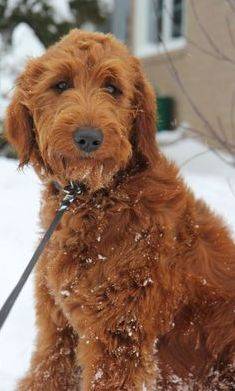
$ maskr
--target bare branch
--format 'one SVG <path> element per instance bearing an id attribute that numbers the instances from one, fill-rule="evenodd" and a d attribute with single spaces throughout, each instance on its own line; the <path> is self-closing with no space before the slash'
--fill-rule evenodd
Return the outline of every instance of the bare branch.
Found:
<path id="1" fill-rule="evenodd" d="M 232 29 L 231 25 L 231 21 L 229 17 L 227 15 L 226 17 L 226 23 L 228 31 L 228 35 L 229 35 L 231 42 L 234 48 L 235 48 L 235 39 Z"/>
<path id="2" fill-rule="evenodd" d="M 167 61 L 168 68 L 174 80 L 175 80 L 181 91 L 186 98 L 192 109 L 207 130 L 207 136 L 200 130 L 188 127 L 181 127 L 190 131 L 193 135 L 201 139 L 210 140 L 209 144 L 216 143 L 228 153 L 231 158 L 231 160 L 215 149 L 211 148 L 210 150 L 225 163 L 235 168 L 235 145 L 228 141 L 228 139 L 225 128 L 222 121 L 219 117 L 217 118 L 218 126 L 217 131 L 200 110 L 192 98 L 185 86 L 176 67 L 172 58 L 167 49 L 167 47 L 160 33 L 158 35 L 158 41 L 162 44 Z M 212 47 L 214 52 L 212 52 L 200 47 L 197 43 L 189 40 L 189 43 L 191 43 L 199 49 L 209 55 L 210 55 L 218 60 L 233 62 L 233 60 L 229 59 L 225 54 L 221 52 L 202 24 L 195 8 L 194 0 L 192 0 L 192 4 L 197 21 L 207 39 Z M 233 116 L 235 104 L 235 93 L 232 100 L 232 104 L 230 117 L 232 128 L 234 128 L 234 118 Z M 153 0 L 153 4 L 155 11 L 155 16 L 157 12 L 157 3 Z M 196 157 L 206 153 L 204 152 L 194 156 Z M 189 161 L 190 161 L 195 157 L 191 157 Z M 188 160 L 183 164 L 183 165 L 187 164 Z"/>
<path id="3" fill-rule="evenodd" d="M 235 197 L 235 191 L 232 186 L 230 178 L 227 178 L 227 182 L 233 196 Z"/>
<path id="4" fill-rule="evenodd" d="M 205 28 L 200 19 L 196 9 L 194 0 L 191 0 L 191 6 L 196 20 L 207 41 L 210 45 L 221 58 L 225 61 L 235 64 L 235 60 L 226 55 L 225 53 L 220 50 L 220 49 L 216 44 L 208 32 Z"/>
<path id="5" fill-rule="evenodd" d="M 231 158 L 234 160 L 230 160 L 232 161 L 226 159 L 218 150 L 214 149 L 212 149 L 212 152 L 226 164 L 231 166 L 231 167 L 235 168 L 235 161 L 234 156 L 231 155 Z"/>
<path id="6" fill-rule="evenodd" d="M 210 136 L 209 137 L 213 142 L 216 140 L 222 148 L 226 150 L 229 154 L 234 155 L 234 148 L 235 146 L 228 142 L 226 134 L 225 136 L 225 131 L 221 122 L 219 124 L 223 131 L 221 137 L 218 131 L 216 131 L 212 125 L 202 113 L 191 97 L 186 88 L 173 61 L 173 60 L 168 51 L 165 43 L 160 33 L 157 38 L 161 43 L 163 47 L 166 57 L 168 61 L 168 65 L 170 72 L 183 93 L 190 105 L 194 112 L 199 118 L 203 124 L 207 129 Z M 155 11 L 155 16 L 157 12 L 157 3 L 153 0 L 153 4 Z M 200 136 L 204 136 L 202 132 L 197 132 Z M 219 54 L 220 56 L 220 51 Z"/>
<path id="7" fill-rule="evenodd" d="M 233 167 L 235 167 L 235 153 L 229 149 L 226 148 L 226 144 L 224 149 L 225 149 L 231 158 L 233 160 L 229 160 L 222 156 L 223 155 L 216 150 L 217 149 L 211 148 L 211 151 L 225 163 Z M 182 128 L 189 131 L 193 134 L 199 139 L 203 139 L 209 144 L 211 144 L 210 142 L 208 143 L 207 140 L 209 139 L 213 142 L 216 140 L 210 136 L 206 135 L 198 129 L 193 128 L 188 126 L 181 125 Z"/>
<path id="8" fill-rule="evenodd" d="M 195 17 L 199 25 L 203 31 L 204 37 L 206 34 L 207 41 L 210 40 L 210 45 L 212 46 L 213 50 L 214 51 L 211 51 L 201 46 L 196 42 L 194 41 L 189 37 L 187 37 L 187 42 L 205 54 L 206 54 L 217 60 L 231 62 L 229 63 L 235 64 L 235 60 L 229 57 L 219 49 L 206 30 L 200 21 L 199 17 L 196 11 L 195 4 L 193 3 L 192 5 L 194 13 L 196 13 Z M 229 34 L 231 41 L 235 43 L 231 26 L 230 20 L 227 17 L 227 26 Z M 173 22 L 173 18 L 168 8 L 167 7 L 165 1 L 163 4 L 164 9 Z M 155 10 L 155 14 L 157 12 L 155 0 L 152 0 L 154 5 Z"/>
<path id="9" fill-rule="evenodd" d="M 176 144 L 180 141 L 183 141 L 181 140 L 185 139 L 185 134 L 181 133 L 183 134 L 181 134 L 176 138 L 174 140 L 166 141 L 161 141 L 160 139 L 159 143 L 161 147 L 165 147 Z"/>
<path id="10" fill-rule="evenodd" d="M 217 54 L 210 51 L 201 46 L 197 43 L 191 39 L 187 37 L 187 42 L 193 46 L 194 46 L 203 53 L 217 60 L 223 61 L 223 58 Z"/>
<path id="11" fill-rule="evenodd" d="M 232 96 L 231 107 L 230 113 L 230 117 L 231 129 L 234 129 L 234 133 L 235 131 L 235 124 L 234 119 L 235 115 L 234 117 L 235 109 L 235 90 Z"/>
<path id="12" fill-rule="evenodd" d="M 210 148 L 205 151 L 201 151 L 203 152 L 198 153 L 187 159 L 180 165 L 180 169 L 187 165 L 188 164 L 196 158 L 200 157 L 201 156 L 206 154 L 211 151 L 211 148 Z"/>
<path id="13" fill-rule="evenodd" d="M 235 2 L 232 0 L 226 0 L 232 11 L 235 12 Z"/>
<path id="14" fill-rule="evenodd" d="M 210 123 L 204 116 L 198 108 L 194 101 L 192 99 L 185 87 L 179 75 L 177 68 L 176 68 L 172 59 L 168 51 L 164 42 L 160 36 L 159 39 L 161 42 L 164 48 L 165 54 L 168 60 L 168 63 L 170 67 L 170 71 L 179 86 L 180 86 L 181 90 L 187 99 L 190 104 L 190 106 L 206 127 L 210 133 L 210 134 L 214 136 L 214 138 L 218 140 L 221 145 L 231 153 L 231 148 L 230 144 L 227 144 L 225 140 L 215 131 L 213 127 Z"/>
<path id="15" fill-rule="evenodd" d="M 225 128 L 220 117 L 217 117 L 217 119 L 218 125 L 220 130 L 223 135 L 223 136 L 224 139 L 227 146 L 229 143 L 226 132 Z M 230 146 L 233 147 L 233 145 Z"/>

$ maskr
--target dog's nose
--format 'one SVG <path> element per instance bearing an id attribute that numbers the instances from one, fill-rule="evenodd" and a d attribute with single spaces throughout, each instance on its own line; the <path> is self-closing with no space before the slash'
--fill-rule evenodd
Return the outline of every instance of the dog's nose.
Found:
<path id="1" fill-rule="evenodd" d="M 101 145 L 103 141 L 103 134 L 101 130 L 102 129 L 85 127 L 83 128 L 78 128 L 74 134 L 74 140 L 79 149 L 85 152 L 90 153 L 98 149 Z"/>

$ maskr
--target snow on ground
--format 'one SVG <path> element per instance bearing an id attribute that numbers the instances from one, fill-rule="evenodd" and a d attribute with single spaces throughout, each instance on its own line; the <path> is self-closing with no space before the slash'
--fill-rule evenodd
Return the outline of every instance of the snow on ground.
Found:
<path id="1" fill-rule="evenodd" d="M 17 172 L 17 162 L 0 157 L 0 203 L 1 207 L 0 218 L 0 246 L 2 255 L 0 259 L 0 306 L 8 295 L 20 276 L 30 258 L 37 241 L 39 231 L 38 224 L 38 217 L 40 187 L 39 182 L 32 170 L 28 169 L 23 172 Z M 30 277 L 0 334 L 0 391 L 13 391 L 16 379 L 26 371 L 33 348 L 33 343 L 35 335 L 33 303 L 33 296 L 32 277 Z M 224 217 L 235 235 L 235 197 L 232 193 L 231 187 L 235 195 L 235 169 L 223 163 L 213 152 L 209 151 L 182 166 L 181 173 L 187 182 L 198 196 L 204 198 L 218 214 Z M 180 166 L 191 157 L 209 148 L 192 139 L 186 139 L 162 148 L 169 158 L 175 160 Z M 159 137 L 162 144 L 171 141 L 173 134 L 161 133 Z"/>
<path id="2" fill-rule="evenodd" d="M 0 305 L 2 305 L 4 300 L 13 288 L 30 258 L 36 243 L 38 230 L 37 221 L 37 217 L 39 205 L 39 183 L 34 173 L 30 170 L 21 173 L 17 171 L 17 165 L 15 161 L 0 158 L 0 203 L 1 207 L 0 218 L 0 247 L 1 251 L 0 264 L 1 269 L 0 276 Z M 32 278 L 31 276 L 9 317 L 9 319 L 0 333 L 0 391 L 9 391 L 14 389 L 14 382 L 17 376 L 26 371 L 32 348 L 34 336 L 35 335 L 32 290 Z"/>
<path id="3" fill-rule="evenodd" d="M 222 158 L 231 161 L 226 154 L 216 151 L 221 157 L 220 159 L 214 152 L 210 150 L 208 146 L 201 144 L 198 140 L 189 138 L 180 141 L 181 132 L 180 130 L 171 135 L 171 132 L 160 132 L 158 138 L 161 144 L 164 144 L 163 151 L 170 159 L 176 161 L 181 173 L 198 198 L 203 198 L 211 207 L 215 212 L 222 216 L 229 226 L 235 237 L 235 168 L 223 162 Z M 166 146 L 167 142 L 170 143 L 172 139 L 176 139 L 178 133 L 178 142 Z"/>

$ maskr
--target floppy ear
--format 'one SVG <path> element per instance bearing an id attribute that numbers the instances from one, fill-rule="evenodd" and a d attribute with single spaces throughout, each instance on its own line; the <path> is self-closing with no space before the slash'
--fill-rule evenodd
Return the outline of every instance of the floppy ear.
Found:
<path id="1" fill-rule="evenodd" d="M 42 73 L 43 73 L 44 69 L 43 65 L 39 58 L 31 59 L 27 62 L 25 70 L 17 80 L 15 92 L 6 114 L 5 125 L 5 134 L 7 139 L 12 145 L 18 154 L 21 167 L 30 161 L 35 164 L 41 164 L 41 156 L 38 147 L 35 135 L 33 118 L 29 110 L 27 103 L 30 99 L 32 88 L 35 84 Z"/>
<path id="2" fill-rule="evenodd" d="M 20 167 L 29 162 L 31 153 L 35 144 L 35 140 L 33 130 L 33 120 L 27 108 L 23 102 L 23 98 L 18 86 L 14 95 L 11 103 L 8 108 L 6 115 L 5 124 L 5 134 L 7 139 L 17 151 L 19 157 Z"/>
<path id="3" fill-rule="evenodd" d="M 137 67 L 134 97 L 135 118 L 134 123 L 134 131 L 135 143 L 137 144 L 137 148 L 147 160 L 150 164 L 154 164 L 157 156 L 156 133 L 156 97 L 152 87 L 145 77 L 138 62 L 136 62 Z"/>

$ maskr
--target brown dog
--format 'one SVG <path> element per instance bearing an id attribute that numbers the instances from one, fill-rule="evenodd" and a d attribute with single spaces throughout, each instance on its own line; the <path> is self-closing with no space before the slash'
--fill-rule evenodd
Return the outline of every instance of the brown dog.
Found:
<path id="1" fill-rule="evenodd" d="M 36 310 L 38 334 L 36 347 L 28 374 L 19 384 L 20 391 L 41 390 L 55 391 L 70 390 L 142 390 L 144 385 L 148 390 L 235 390 L 234 371 L 235 332 L 234 287 L 235 246 L 222 222 L 201 201 L 197 201 L 179 177 L 176 167 L 164 158 L 155 143 L 155 100 L 153 91 L 143 75 L 139 62 L 128 53 L 127 49 L 112 36 L 73 30 L 69 35 L 53 46 L 41 57 L 30 61 L 18 80 L 14 97 L 8 110 L 6 122 L 7 136 L 18 152 L 21 166 L 29 162 L 41 178 L 44 188 L 41 214 L 42 226 L 45 230 L 52 220 L 63 196 L 53 183 L 63 186 L 72 180 L 84 183 L 87 189 L 64 216 L 38 265 L 36 275 Z"/>

